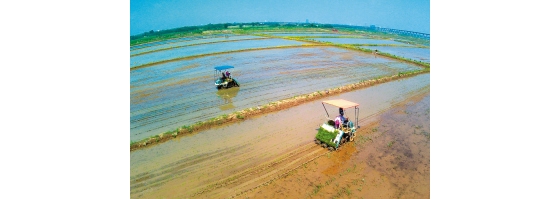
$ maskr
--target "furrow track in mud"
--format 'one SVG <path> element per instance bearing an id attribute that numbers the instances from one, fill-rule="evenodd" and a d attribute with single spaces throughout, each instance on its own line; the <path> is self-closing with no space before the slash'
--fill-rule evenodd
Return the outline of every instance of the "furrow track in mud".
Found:
<path id="1" fill-rule="evenodd" d="M 217 193 L 211 193 L 207 196 L 222 198 L 228 195 L 232 196 L 238 193 L 251 189 L 274 179 L 278 176 L 302 164 L 308 160 L 321 155 L 328 151 L 320 147 L 313 143 L 309 143 L 305 145 L 295 149 L 292 151 L 284 154 L 279 157 L 247 169 L 231 177 L 200 189 L 195 187 L 196 193 L 190 196 L 204 195 L 202 194 L 214 191 Z"/>
<path id="2" fill-rule="evenodd" d="M 254 165 L 234 172 L 226 178 L 212 178 L 191 189 L 184 193 L 181 197 L 200 197 L 223 198 L 235 197 L 241 194 L 246 193 L 286 175 L 290 172 L 315 159 L 330 152 L 330 151 L 317 145 L 313 142 L 310 142 L 288 151 L 280 156 L 269 160 L 257 165 Z M 155 188 L 167 183 L 178 183 L 177 179 L 184 179 L 189 177 L 188 172 L 199 172 L 222 162 L 231 160 L 233 156 L 237 157 L 234 151 L 245 150 L 251 150 L 247 145 L 230 149 L 226 149 L 210 154 L 202 154 L 198 156 L 184 159 L 173 164 L 163 166 L 160 170 L 153 172 L 145 173 L 131 177 L 131 195 L 143 195 L 142 192 Z M 233 165 L 253 159 L 259 158 L 261 154 L 255 153 L 253 155 L 245 154 L 238 158 L 243 158 L 232 164 Z M 219 167 L 213 167 L 214 170 Z"/>

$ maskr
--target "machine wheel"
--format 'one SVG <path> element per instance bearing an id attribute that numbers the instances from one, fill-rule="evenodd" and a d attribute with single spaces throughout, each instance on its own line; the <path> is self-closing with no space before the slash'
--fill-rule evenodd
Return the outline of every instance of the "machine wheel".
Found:
<path id="1" fill-rule="evenodd" d="M 326 143 L 322 143 L 321 145 L 323 148 L 327 148 L 327 144 Z"/>
<path id="2" fill-rule="evenodd" d="M 329 151 L 334 151 L 334 148 L 332 147 L 328 147 Z"/>
<path id="3" fill-rule="evenodd" d="M 319 140 L 315 140 L 315 143 L 319 145 L 321 145 L 321 142 Z"/>

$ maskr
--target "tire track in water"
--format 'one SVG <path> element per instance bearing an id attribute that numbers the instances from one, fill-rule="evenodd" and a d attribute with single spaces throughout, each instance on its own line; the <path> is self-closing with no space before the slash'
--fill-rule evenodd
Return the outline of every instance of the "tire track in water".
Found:
<path id="1" fill-rule="evenodd" d="M 267 137 L 262 137 L 246 141 L 235 147 L 229 147 L 209 153 L 186 157 L 172 163 L 161 166 L 150 171 L 135 175 L 131 179 L 131 193 L 135 193 L 143 191 L 149 188 L 157 187 L 167 182 L 176 178 L 184 177 L 188 172 L 195 173 L 214 164 L 222 162 L 228 162 L 228 160 L 243 157 L 245 161 L 252 158 L 245 155 L 254 149 L 250 147 L 252 143 L 261 141 Z"/>
<path id="2" fill-rule="evenodd" d="M 243 170 L 234 175 L 233 175 L 228 178 L 214 182 L 210 184 L 206 184 L 192 189 L 197 190 L 193 196 L 206 192 L 207 192 L 224 187 L 237 183 L 252 180 L 246 178 L 254 178 L 255 175 L 262 175 L 263 173 L 267 173 L 274 172 L 275 168 L 289 160 L 296 158 L 300 155 L 313 149 L 317 149 L 313 143 L 308 143 L 289 152 L 285 153 L 278 157 L 263 163 Z"/>
<path id="3" fill-rule="evenodd" d="M 260 150 L 261 154 L 248 152 L 255 150 L 248 146 L 254 142 L 247 142 L 241 146 L 233 148 L 229 148 L 207 154 L 203 154 L 183 159 L 171 164 L 166 165 L 149 173 L 144 173 L 131 177 L 131 194 L 136 194 L 149 189 L 158 187 L 174 179 L 181 178 L 188 176 L 187 172 L 194 173 L 200 172 L 212 165 L 222 162 L 229 162 L 233 159 L 239 162 L 245 162 L 267 152 Z M 191 190 L 206 190 L 218 188 L 227 185 L 244 180 L 248 177 L 264 172 L 271 172 L 279 165 L 295 156 L 303 154 L 311 149 L 316 148 L 314 143 L 307 143 L 291 151 L 271 160 L 255 166 L 250 166 L 237 172 L 225 179 L 218 178 L 213 181 L 209 180 L 205 183 L 197 188 Z M 267 148 L 272 150 L 277 144 Z M 235 163 L 225 166 L 231 168 Z M 231 154 L 236 153 L 240 155 Z M 252 155 L 247 156 L 248 153 Z"/>
<path id="4" fill-rule="evenodd" d="M 184 170 L 190 167 L 207 161 L 211 161 L 219 158 L 222 159 L 228 155 L 232 151 L 241 150 L 249 145 L 243 145 L 238 147 L 232 148 L 228 148 L 220 150 L 210 153 L 205 153 L 185 158 L 173 163 L 165 165 L 156 170 L 151 172 L 147 172 L 133 176 L 132 176 L 130 181 L 131 189 L 136 189 L 141 188 L 148 185 L 158 184 L 162 184 L 164 180 L 169 179 L 169 178 L 180 174 L 185 172 Z"/>
<path id="5" fill-rule="evenodd" d="M 147 189 L 157 187 L 173 179 L 173 178 L 182 177 L 188 172 L 197 172 L 203 168 L 206 168 L 211 166 L 217 162 L 223 162 L 228 161 L 230 167 L 236 165 L 236 163 L 231 163 L 231 160 L 238 160 L 238 162 L 246 162 L 252 159 L 259 159 L 261 155 L 271 153 L 275 151 L 275 147 L 282 145 L 282 143 L 278 143 L 271 145 L 263 149 L 258 149 L 261 154 L 255 153 L 250 153 L 255 147 L 248 147 L 252 144 L 257 143 L 265 139 L 269 139 L 270 135 L 258 138 L 254 138 L 250 140 L 246 140 L 237 147 L 231 147 L 214 152 L 197 155 L 193 157 L 187 157 L 172 163 L 160 167 L 150 172 L 146 172 L 132 176 L 131 179 L 131 188 L 135 190 L 131 193 L 136 193 Z M 291 142 L 294 139 L 288 139 L 287 142 Z M 268 159 L 272 157 L 264 157 Z M 237 168 L 240 166 L 234 166 Z"/>
<path id="6" fill-rule="evenodd" d="M 331 152 L 327 150 L 327 151 L 321 154 L 317 155 L 312 158 L 311 158 L 295 167 L 287 170 L 284 172 L 265 182 L 236 193 L 236 194 L 231 196 L 231 198 L 233 198 L 247 193 L 255 190 L 261 187 L 262 186 L 267 185 L 276 180 L 282 178 L 286 176 L 293 171 L 294 171 L 300 168 L 304 165 L 314 160 Z"/>

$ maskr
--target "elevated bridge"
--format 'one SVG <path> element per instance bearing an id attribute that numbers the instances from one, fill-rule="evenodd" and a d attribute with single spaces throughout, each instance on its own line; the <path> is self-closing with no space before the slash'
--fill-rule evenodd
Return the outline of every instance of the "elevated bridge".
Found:
<path id="1" fill-rule="evenodd" d="M 399 34 L 403 35 L 407 35 L 424 38 L 430 39 L 430 34 L 417 32 L 404 30 L 394 29 L 388 28 L 384 28 L 372 26 L 370 29 L 373 29 L 377 31 L 391 33 Z"/>

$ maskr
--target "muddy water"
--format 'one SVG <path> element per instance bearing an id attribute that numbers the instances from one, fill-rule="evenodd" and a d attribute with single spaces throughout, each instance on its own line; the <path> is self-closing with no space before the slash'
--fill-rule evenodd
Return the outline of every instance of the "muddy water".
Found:
<path id="1" fill-rule="evenodd" d="M 429 184 L 430 180 L 430 122 L 429 112 L 430 96 L 428 95 L 416 99 L 407 103 L 399 108 L 393 109 L 381 115 L 378 126 L 372 129 L 377 130 L 372 134 L 365 135 L 360 139 L 367 140 L 371 139 L 371 143 L 366 142 L 361 149 L 362 153 L 357 155 L 357 159 L 364 160 L 369 168 L 375 170 L 382 176 L 386 177 L 391 184 L 392 195 L 396 198 L 429 198 L 430 188 Z"/>
<path id="2" fill-rule="evenodd" d="M 403 45 L 405 46 L 409 44 L 407 44 L 390 40 L 367 39 L 351 38 L 315 38 L 313 39 L 318 41 L 325 42 L 330 42 L 340 44 L 392 44 Z"/>
<path id="3" fill-rule="evenodd" d="M 430 198 L 430 96 L 428 90 L 411 97 L 379 115 L 374 123 L 369 123 L 362 127 L 362 132 L 352 145 L 345 146 L 339 151 L 319 158 L 299 168 L 285 177 L 275 181 L 268 186 L 263 187 L 240 197 L 245 198 L 378 198 Z"/>
<path id="4" fill-rule="evenodd" d="M 428 48 L 421 48 L 403 47 L 399 47 L 379 46 L 362 46 L 360 47 L 365 48 L 373 50 L 379 50 L 379 51 L 411 59 L 426 62 L 430 62 L 430 49 Z"/>
<path id="5" fill-rule="evenodd" d="M 245 49 L 252 48 L 258 48 L 279 46 L 290 45 L 300 45 L 305 43 L 303 42 L 280 39 L 268 39 L 266 40 L 255 40 L 243 41 L 243 40 L 232 42 L 220 43 L 216 43 L 203 45 L 189 46 L 180 48 L 176 48 L 168 50 L 155 52 L 136 56 L 130 58 L 130 68 L 153 62 L 188 56 L 212 53 L 228 51 Z"/>
<path id="6" fill-rule="evenodd" d="M 214 42 L 227 41 L 233 41 L 250 39 L 261 38 L 263 37 L 251 36 L 231 36 L 225 37 L 218 37 L 202 39 L 190 40 L 183 40 L 185 41 L 178 40 L 174 42 L 169 42 L 151 46 L 130 51 L 130 54 L 133 55 L 141 53 L 146 52 L 162 49 L 174 47 L 178 47 L 196 44 L 201 44 Z"/>
<path id="7" fill-rule="evenodd" d="M 221 109 L 219 110 L 225 111 L 236 107 L 233 104 L 233 99 L 238 96 L 237 95 L 239 92 L 240 88 L 238 87 L 233 87 L 235 88 L 217 90 L 216 93 L 217 96 L 219 96 L 219 98 L 223 99 L 223 103 L 221 103 L 219 107 Z"/>
<path id="8" fill-rule="evenodd" d="M 315 145 L 313 141 L 317 128 L 325 119 L 325 114 L 320 99 L 271 114 L 249 119 L 243 122 L 208 130 L 192 135 L 170 141 L 131 153 L 131 198 L 150 198 L 159 197 L 170 198 L 200 197 L 223 198 L 235 195 L 259 186 L 287 172 L 292 171 L 326 152 L 326 150 Z M 360 121 L 360 126 L 366 126 L 375 122 L 375 118 L 385 110 L 419 94 L 429 91 L 429 74 L 424 74 L 413 77 L 386 83 L 340 95 L 329 97 L 323 100 L 343 98 L 360 103 Z M 357 131 L 359 135 L 369 130 L 361 128 Z M 354 113 L 350 112 L 346 115 L 353 119 Z M 335 107 L 327 107 L 332 111 L 337 112 Z M 347 161 L 343 157 L 340 161 Z"/>
<path id="9" fill-rule="evenodd" d="M 168 63 L 146 68 L 131 71 L 131 118 L 131 140 L 135 141 L 173 129 L 183 125 L 188 125 L 214 117 L 240 110 L 299 95 L 358 82 L 362 80 L 370 79 L 381 76 L 397 74 L 399 72 L 421 69 L 416 66 L 373 56 L 369 54 L 331 47 L 278 49 L 236 53 Z M 216 90 L 213 83 L 213 67 L 219 65 L 232 65 L 236 67 L 232 72 L 233 77 L 241 84 L 240 88 L 233 93 L 224 94 Z"/>

